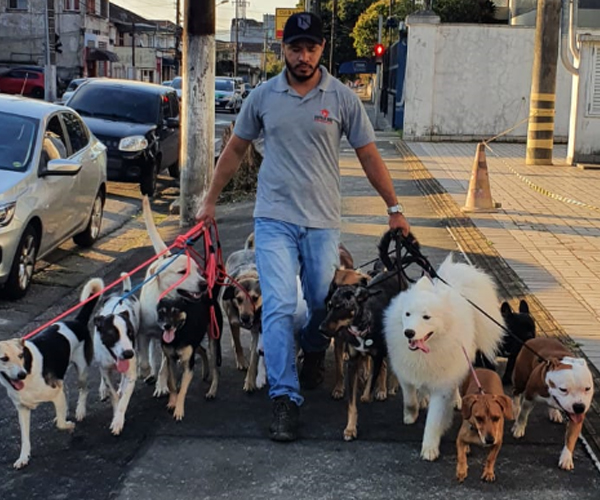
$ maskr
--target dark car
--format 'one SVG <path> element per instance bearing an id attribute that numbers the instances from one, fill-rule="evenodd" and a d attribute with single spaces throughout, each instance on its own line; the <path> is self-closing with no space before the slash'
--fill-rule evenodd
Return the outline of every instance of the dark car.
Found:
<path id="1" fill-rule="evenodd" d="M 169 87 L 136 81 L 105 79 L 94 79 L 79 87 L 65 104 L 78 112 L 96 137 L 108 147 L 108 179 L 113 180 L 140 182 L 141 194 L 154 195 L 158 174 L 167 166 L 171 177 L 179 178 L 179 148 L 180 140 L 179 117 L 179 101 L 175 90 Z"/>

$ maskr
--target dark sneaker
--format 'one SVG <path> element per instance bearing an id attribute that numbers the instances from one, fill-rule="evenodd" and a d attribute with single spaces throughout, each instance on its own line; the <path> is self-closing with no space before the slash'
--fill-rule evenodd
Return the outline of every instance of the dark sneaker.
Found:
<path id="1" fill-rule="evenodd" d="M 272 420 L 269 430 L 271 440 L 281 442 L 288 442 L 297 440 L 299 415 L 299 407 L 287 396 L 281 396 L 273 399 Z"/>
<path id="2" fill-rule="evenodd" d="M 300 380 L 301 387 L 306 390 L 311 390 L 316 388 L 323 383 L 324 377 L 324 371 L 325 351 L 321 351 L 317 352 L 304 352 L 304 360 L 299 378 Z"/>

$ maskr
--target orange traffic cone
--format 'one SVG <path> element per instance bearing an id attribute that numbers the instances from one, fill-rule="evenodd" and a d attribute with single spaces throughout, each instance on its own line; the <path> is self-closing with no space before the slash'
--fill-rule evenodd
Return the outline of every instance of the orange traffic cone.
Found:
<path id="1" fill-rule="evenodd" d="M 485 151 L 485 145 L 483 142 L 478 144 L 471 175 L 465 206 L 461 208 L 463 212 L 495 212 L 499 205 L 494 203 L 492 199 L 488 173 L 487 163 Z"/>

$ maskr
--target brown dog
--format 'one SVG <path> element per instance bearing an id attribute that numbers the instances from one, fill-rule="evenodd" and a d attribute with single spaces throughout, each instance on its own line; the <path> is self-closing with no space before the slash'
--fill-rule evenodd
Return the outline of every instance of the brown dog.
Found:
<path id="1" fill-rule="evenodd" d="M 470 374 L 463 385 L 461 392 L 462 398 L 462 410 L 463 422 L 456 441 L 457 457 L 456 477 L 460 483 L 467 477 L 467 455 L 470 451 L 470 444 L 477 444 L 490 448 L 481 479 L 488 482 L 495 481 L 494 466 L 503 441 L 504 419 L 513 420 L 512 404 L 511 399 L 504 394 L 502 382 L 498 374 L 492 370 L 479 368 L 474 371 L 485 393 L 481 394 L 473 374 Z"/>
<path id="2" fill-rule="evenodd" d="M 594 391 L 592 375 L 584 359 L 575 357 L 559 340 L 550 338 L 536 338 L 526 342 L 517 358 L 513 375 L 514 393 L 514 406 L 517 416 L 512 430 L 514 438 L 520 438 L 524 436 L 529 415 L 536 400 L 544 400 L 550 408 L 549 413 L 551 421 L 562 422 L 561 410 L 568 416 L 568 421 L 564 445 L 559 461 L 559 467 L 566 470 L 573 470 L 573 451 L 581 431 L 585 416 L 590 407 Z"/>

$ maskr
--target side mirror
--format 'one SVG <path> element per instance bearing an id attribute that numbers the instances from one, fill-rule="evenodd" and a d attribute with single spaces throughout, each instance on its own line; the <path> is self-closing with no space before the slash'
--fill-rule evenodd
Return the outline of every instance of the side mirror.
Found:
<path id="1" fill-rule="evenodd" d="M 57 176 L 71 176 L 75 175 L 80 171 L 82 167 L 81 163 L 74 161 L 66 159 L 55 159 L 48 162 L 45 168 L 42 172 L 42 176 L 54 175 Z"/>
<path id="2" fill-rule="evenodd" d="M 170 128 L 179 128 L 180 126 L 180 121 L 178 117 L 175 118 L 171 117 L 169 118 L 167 118 L 166 123 L 167 127 Z"/>

